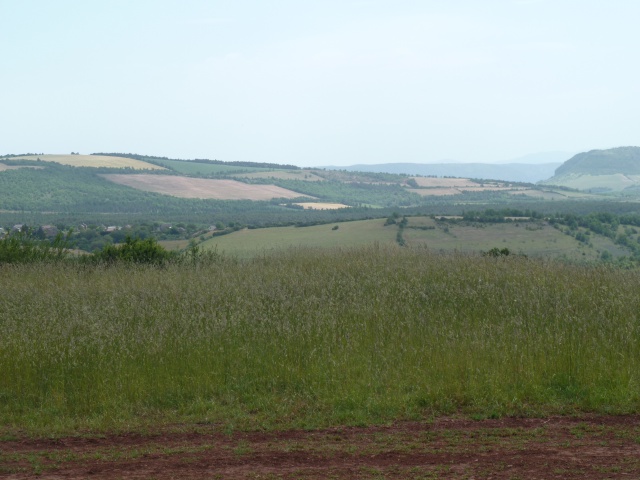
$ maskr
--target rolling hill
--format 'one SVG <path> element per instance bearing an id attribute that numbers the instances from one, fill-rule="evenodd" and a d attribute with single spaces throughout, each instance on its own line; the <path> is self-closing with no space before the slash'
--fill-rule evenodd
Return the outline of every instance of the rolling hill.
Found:
<path id="1" fill-rule="evenodd" d="M 492 179 L 504 181 L 534 183 L 548 178 L 553 175 L 556 168 L 560 166 L 560 162 L 538 164 L 514 163 L 498 164 L 476 163 L 445 163 L 429 164 L 407 163 L 395 163 L 371 165 L 360 164 L 344 167 L 325 167 L 332 169 L 365 172 L 375 172 L 396 174 L 449 177 L 457 177 L 481 179 Z"/>
<path id="2" fill-rule="evenodd" d="M 594 150 L 576 155 L 557 168 L 553 177 L 540 183 L 546 185 L 562 186 L 581 190 L 588 190 L 594 192 L 613 192 L 636 193 L 640 192 L 640 147 L 620 147 L 604 150 Z"/>

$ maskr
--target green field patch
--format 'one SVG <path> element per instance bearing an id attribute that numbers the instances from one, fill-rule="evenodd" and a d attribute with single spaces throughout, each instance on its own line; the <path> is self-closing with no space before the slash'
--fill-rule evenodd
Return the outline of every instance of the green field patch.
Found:
<path id="1" fill-rule="evenodd" d="M 407 224 L 401 236 L 407 248 L 427 248 L 434 251 L 477 253 L 488 251 L 494 248 L 507 249 L 512 253 L 538 257 L 565 258 L 575 261 L 595 261 L 601 258 L 603 251 L 607 251 L 614 258 L 631 254 L 628 250 L 603 235 L 592 234 L 587 243 L 576 240 L 575 233 L 567 234 L 566 227 L 557 229 L 545 222 L 515 221 L 500 223 L 471 223 L 460 222 L 461 217 L 449 217 L 455 221 L 440 221 L 424 216 L 407 217 Z M 226 235 L 215 237 L 201 244 L 205 248 L 216 248 L 231 255 L 248 258 L 273 250 L 280 250 L 292 247 L 315 247 L 324 248 L 344 246 L 350 247 L 369 244 L 375 242 L 394 244 L 398 242 L 398 224 L 385 225 L 386 220 L 366 220 L 304 227 L 281 227 L 257 229 L 246 229 Z"/>
<path id="2" fill-rule="evenodd" d="M 554 177 L 544 183 L 568 187 L 579 190 L 598 191 L 603 192 L 608 191 L 617 192 L 632 187 L 640 185 L 640 175 L 609 174 L 603 175 L 594 175 L 575 173 L 569 173 Z"/>
<path id="3" fill-rule="evenodd" d="M 487 251 L 493 248 L 508 248 L 511 252 L 535 256 L 566 257 L 576 260 L 585 259 L 594 260 L 598 258 L 598 253 L 595 249 L 591 249 L 567 235 L 545 223 L 539 224 L 532 222 L 510 222 L 490 224 L 468 224 L 431 221 L 431 223 L 419 217 L 410 217 L 403 235 L 405 241 L 409 247 L 424 246 L 430 249 L 446 251 L 457 250 L 463 252 L 474 252 Z M 424 226 L 429 224 L 437 228 L 431 229 L 410 228 L 414 226 Z"/>
<path id="4" fill-rule="evenodd" d="M 562 191 L 564 192 L 550 190 L 546 189 L 523 189 L 521 190 L 517 190 L 509 191 L 508 193 L 515 196 L 522 196 L 531 197 L 544 200 L 560 200 L 568 198 L 576 198 L 585 197 L 585 193 Z"/>
<path id="5" fill-rule="evenodd" d="M 305 227 L 281 227 L 258 229 L 246 229 L 226 235 L 213 238 L 201 244 L 202 248 L 213 249 L 243 258 L 256 256 L 267 251 L 282 250 L 293 247 L 350 247 L 368 245 L 377 242 L 384 244 L 394 245 L 397 229 L 392 226 L 384 227 L 384 219 L 346 222 Z"/>
<path id="6" fill-rule="evenodd" d="M 325 179 L 308 171 L 302 170 L 275 170 L 253 172 L 233 175 L 235 178 L 259 179 L 269 179 L 292 180 L 312 181 L 314 182 L 326 180 Z"/>
<path id="7" fill-rule="evenodd" d="M 229 174 L 243 172 L 259 172 L 267 169 L 249 167 L 208 163 L 203 163 L 192 161 L 187 161 L 160 159 L 153 159 L 154 162 L 162 165 L 178 173 L 189 175 L 204 175 Z"/>

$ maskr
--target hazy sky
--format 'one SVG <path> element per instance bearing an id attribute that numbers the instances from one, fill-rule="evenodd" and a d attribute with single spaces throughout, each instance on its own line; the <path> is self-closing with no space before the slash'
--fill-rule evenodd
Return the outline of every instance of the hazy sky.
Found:
<path id="1" fill-rule="evenodd" d="M 623 0 L 201 0 L 0 0 L 0 153 L 128 152 L 172 157 L 292 163 L 302 166 L 398 162 L 430 163 L 444 160 L 495 162 L 543 151 L 578 151 L 640 144 L 640 0 Z"/>

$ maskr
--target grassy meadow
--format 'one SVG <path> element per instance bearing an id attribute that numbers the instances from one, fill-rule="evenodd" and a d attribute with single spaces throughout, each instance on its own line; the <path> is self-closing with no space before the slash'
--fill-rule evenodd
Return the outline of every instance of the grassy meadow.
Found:
<path id="1" fill-rule="evenodd" d="M 503 415 L 534 415 L 588 411 L 612 413 L 637 412 L 640 404 L 640 278 L 639 271 L 577 265 L 518 257 L 494 258 L 463 254 L 435 254 L 425 248 L 400 248 L 377 245 L 357 248 L 292 249 L 243 261 L 222 257 L 214 261 L 158 267 L 116 265 L 110 267 L 57 263 L 0 266 L 0 430 L 50 434 L 87 430 L 129 430 L 179 422 L 206 424 L 222 429 L 296 427 L 309 428 L 339 424 L 364 424 L 463 413 L 479 418 Z"/>
<path id="2" fill-rule="evenodd" d="M 444 223 L 425 216 L 407 217 L 407 225 L 402 234 L 405 245 L 412 247 L 425 247 L 436 252 L 455 251 L 470 253 L 479 253 L 496 247 L 507 248 L 514 253 L 540 257 L 565 258 L 575 261 L 596 261 L 602 251 L 609 251 L 614 258 L 629 253 L 614 244 L 610 238 L 593 234 L 593 248 L 581 243 L 549 225 L 532 222 L 514 222 L 483 224 L 464 224 Z M 376 242 L 389 246 L 397 245 L 398 226 L 385 224 L 385 219 L 374 219 L 304 227 L 280 227 L 242 230 L 223 236 L 217 236 L 201 244 L 203 249 L 213 249 L 240 258 L 250 258 L 264 253 L 295 247 L 353 247 L 370 245 Z M 337 225 L 338 229 L 332 230 Z"/>
<path id="3" fill-rule="evenodd" d="M 244 167 L 233 165 L 229 165 L 209 163 L 204 163 L 189 161 L 154 158 L 153 161 L 180 174 L 187 175 L 211 175 L 226 174 L 242 172 L 253 172 L 266 170 L 261 168 Z"/>
<path id="4" fill-rule="evenodd" d="M 565 186 L 571 188 L 581 190 L 588 190 L 618 192 L 630 187 L 636 186 L 640 184 L 640 175 L 609 174 L 593 175 L 582 173 L 568 173 L 553 178 L 542 183 L 549 184 Z"/>
<path id="5" fill-rule="evenodd" d="M 393 226 L 384 226 L 385 219 L 368 220 L 317 225 L 306 227 L 278 227 L 258 229 L 244 229 L 227 235 L 214 237 L 201 244 L 202 249 L 214 249 L 227 255 L 242 258 L 252 258 L 266 253 L 301 247 L 318 247 L 325 248 L 366 246 L 376 242 L 394 247 L 396 240 L 397 228 Z"/>

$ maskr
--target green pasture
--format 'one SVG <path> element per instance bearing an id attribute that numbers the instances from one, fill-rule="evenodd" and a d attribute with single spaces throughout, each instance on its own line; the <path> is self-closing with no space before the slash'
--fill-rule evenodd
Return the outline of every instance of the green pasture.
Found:
<path id="1" fill-rule="evenodd" d="M 580 199 L 595 198 L 595 196 L 585 192 L 580 192 L 564 190 L 554 190 L 547 188 L 540 188 L 538 189 L 531 189 L 508 192 L 514 196 L 514 200 L 520 196 L 533 197 L 542 200 L 548 200 L 552 201 L 570 199 Z"/>
<path id="2" fill-rule="evenodd" d="M 256 172 L 266 170 L 261 168 L 235 166 L 231 165 L 201 163 L 190 161 L 169 160 L 161 159 L 154 159 L 155 162 L 164 166 L 178 173 L 185 175 L 201 175 L 222 174 L 226 174 L 242 172 Z"/>
<path id="3" fill-rule="evenodd" d="M 436 221 L 428 217 L 407 217 L 407 225 L 402 234 L 406 247 L 424 247 L 436 251 L 457 251 L 469 253 L 478 253 L 496 248 L 508 248 L 510 252 L 541 257 L 561 257 L 577 261 L 596 261 L 606 249 L 614 258 L 630 253 L 614 243 L 611 239 L 595 234 L 591 236 L 591 246 L 585 244 L 545 223 L 525 222 L 514 222 L 470 225 Z M 213 249 L 240 258 L 249 258 L 269 252 L 294 247 L 320 247 L 324 248 L 361 246 L 377 242 L 381 244 L 397 245 L 398 225 L 385 225 L 385 218 L 305 227 L 283 227 L 259 229 L 247 229 L 210 239 L 200 245 L 206 249 Z M 337 224 L 338 230 L 332 230 Z"/>
<path id="4" fill-rule="evenodd" d="M 580 190 L 589 190 L 594 189 L 596 190 L 607 189 L 613 192 L 621 191 L 626 188 L 639 185 L 640 183 L 640 175 L 634 175 L 613 174 L 605 175 L 572 174 L 565 174 L 551 179 L 555 185 L 560 185 Z"/>
<path id="5" fill-rule="evenodd" d="M 350 247 L 368 245 L 376 242 L 393 246 L 396 240 L 397 228 L 393 226 L 384 227 L 385 219 L 375 219 L 304 227 L 279 227 L 259 229 L 245 229 L 229 234 L 215 237 L 202 243 L 201 247 L 205 249 L 215 249 L 226 254 L 240 258 L 249 258 L 269 252 L 294 247 L 320 247 L 324 248 L 339 247 Z"/>
<path id="6" fill-rule="evenodd" d="M 41 435 L 134 430 L 189 424 L 214 431 L 239 429 L 312 428 L 333 425 L 358 425 L 459 414 L 481 418 L 508 415 L 572 414 L 582 412 L 637 413 L 640 408 L 640 280 L 638 271 L 570 264 L 520 257 L 494 258 L 463 254 L 436 254 L 425 248 L 402 249 L 378 245 L 356 248 L 294 249 L 245 261 L 216 257 L 163 267 L 78 265 L 72 262 L 1 266 L 2 284 L 0 311 L 0 435 L 24 434 Z"/>
<path id="7" fill-rule="evenodd" d="M 614 256 L 629 254 L 605 237 L 594 235 L 597 241 L 593 248 L 586 245 L 545 223 L 525 222 L 513 222 L 489 224 L 480 223 L 473 225 L 438 222 L 424 217 L 409 217 L 403 236 L 408 247 L 423 246 L 438 251 L 446 251 L 457 250 L 463 252 L 474 252 L 487 251 L 493 248 L 508 248 L 511 252 L 534 256 L 563 257 L 575 260 L 595 260 L 600 256 L 600 252 L 606 249 Z M 435 227 L 434 229 L 424 230 L 411 227 L 421 227 L 427 225 Z"/>

